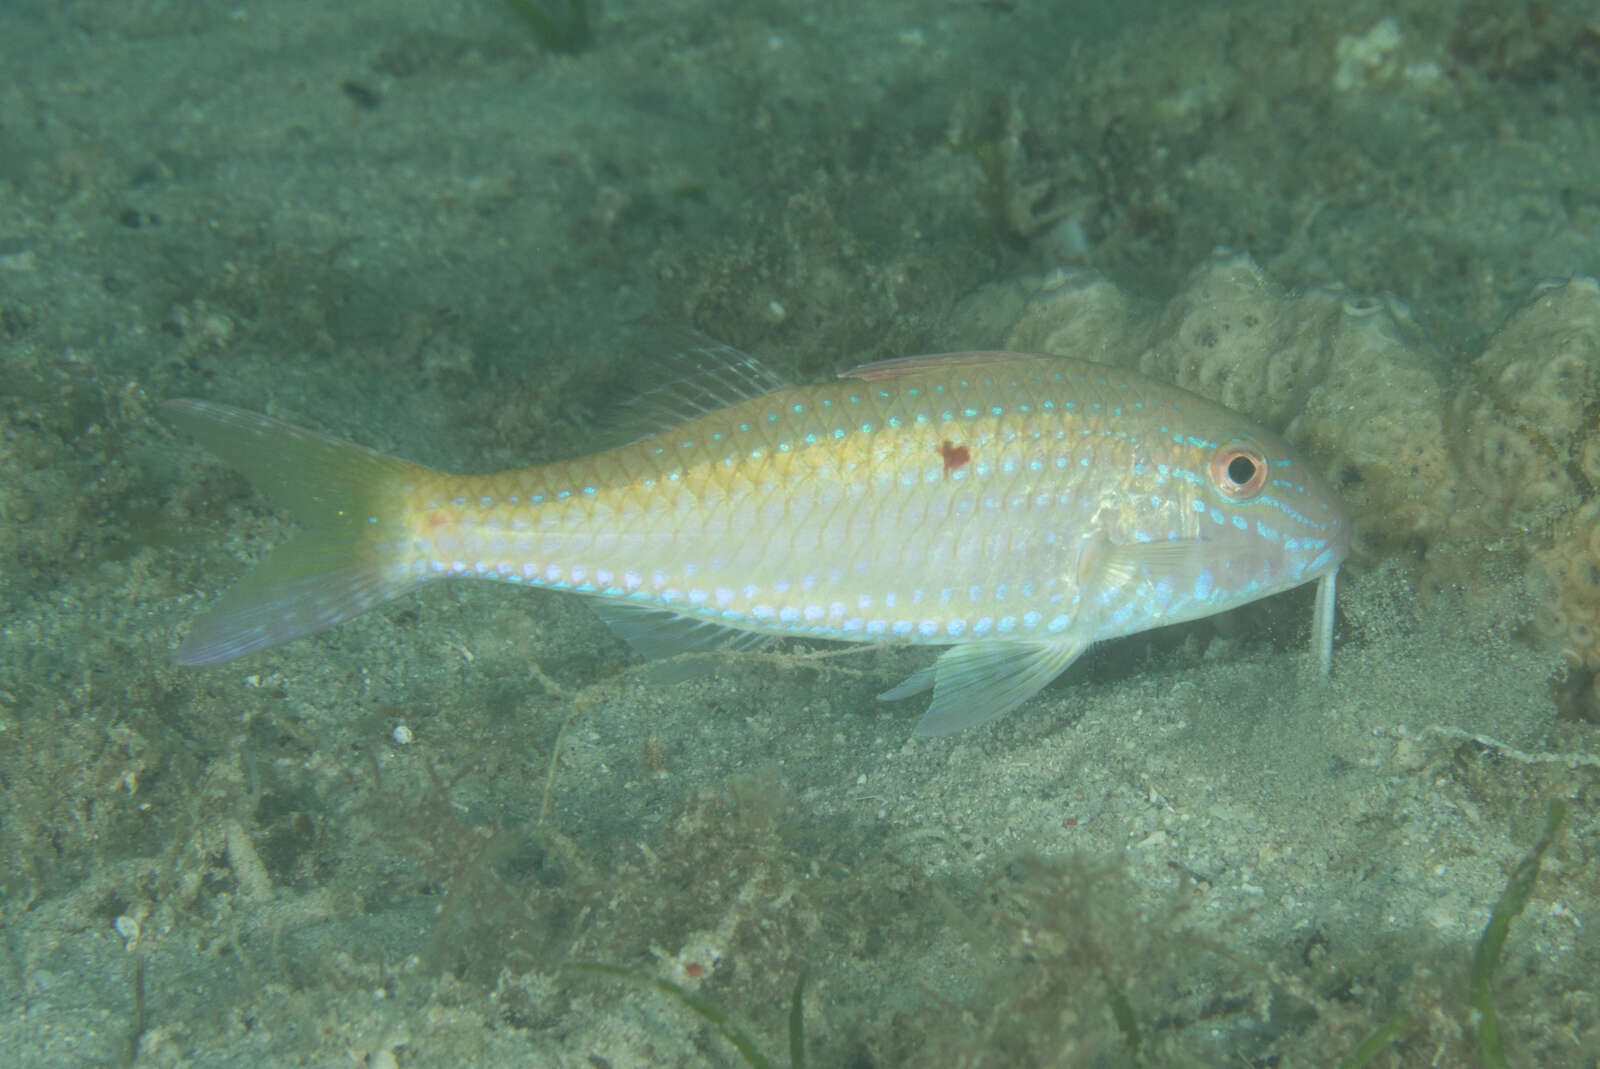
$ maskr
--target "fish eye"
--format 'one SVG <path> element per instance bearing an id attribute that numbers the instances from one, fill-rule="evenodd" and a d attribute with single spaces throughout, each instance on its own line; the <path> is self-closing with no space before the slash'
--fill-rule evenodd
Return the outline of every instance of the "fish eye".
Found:
<path id="1" fill-rule="evenodd" d="M 1255 497 L 1265 485 L 1267 474 L 1267 461 L 1261 450 L 1252 444 L 1238 440 L 1221 445 L 1210 459 L 1210 472 L 1213 482 L 1224 495 L 1234 500 L 1245 500 Z"/>

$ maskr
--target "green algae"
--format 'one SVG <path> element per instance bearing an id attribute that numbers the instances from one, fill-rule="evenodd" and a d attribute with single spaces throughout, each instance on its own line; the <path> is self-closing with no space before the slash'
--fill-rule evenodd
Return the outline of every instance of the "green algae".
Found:
<path id="1" fill-rule="evenodd" d="M 505 4 L 528 28 L 541 47 L 553 53 L 575 54 L 586 50 L 592 43 L 592 33 L 586 0 L 561 0 L 548 6 L 529 0 L 504 0 Z"/>
<path id="2" fill-rule="evenodd" d="M 1413 1020 L 1410 1014 L 1403 1012 L 1397 1012 L 1387 1019 L 1383 1024 L 1364 1040 L 1346 1057 L 1338 1062 L 1338 1069 L 1362 1069 L 1366 1066 L 1396 1039 L 1412 1026 Z"/>
<path id="3" fill-rule="evenodd" d="M 1555 800 L 1550 803 L 1543 836 L 1517 866 L 1493 911 L 1475 952 L 1470 979 L 1470 999 L 1472 1008 L 1477 1017 L 1476 1038 L 1484 1063 L 1492 1069 L 1503 1069 L 1508 1063 L 1501 1039 L 1499 1019 L 1493 1002 L 1492 979 L 1508 938 L 1512 921 L 1522 912 L 1533 892 L 1545 854 L 1557 837 L 1566 818 L 1568 807 L 1565 801 Z"/>
<path id="4" fill-rule="evenodd" d="M 1532 894 L 1546 853 L 1559 836 L 1570 806 L 1560 799 L 1550 802 L 1543 836 L 1516 867 L 1495 906 L 1476 948 L 1471 969 L 1468 989 L 1471 1014 L 1475 1019 L 1474 1036 L 1483 1063 L 1491 1069 L 1505 1069 L 1509 1064 L 1502 1040 L 1499 1017 L 1493 999 L 1492 980 L 1509 936 L 1512 921 L 1524 910 Z M 1413 1027 L 1417 1019 L 1412 1013 L 1402 1010 L 1391 1015 L 1338 1064 L 1339 1069 L 1361 1069 Z"/>
<path id="5" fill-rule="evenodd" d="M 751 1069 L 771 1069 L 771 1063 L 761 1052 L 749 1035 L 732 1022 L 723 1010 L 680 985 L 661 977 L 653 977 L 628 968 L 598 962 L 573 962 L 568 967 L 579 971 L 618 978 L 664 994 L 680 1002 L 709 1024 L 736 1050 Z M 791 1069 L 805 1069 L 804 1008 L 803 998 L 807 975 L 802 969 L 793 988 L 788 1023 L 788 1039 Z"/>

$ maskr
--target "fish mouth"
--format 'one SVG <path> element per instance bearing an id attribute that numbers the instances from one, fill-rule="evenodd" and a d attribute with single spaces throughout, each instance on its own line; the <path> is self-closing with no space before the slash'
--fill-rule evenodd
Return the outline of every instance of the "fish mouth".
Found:
<path id="1" fill-rule="evenodd" d="M 1349 556 L 1353 545 L 1354 528 L 1350 515 L 1340 506 L 1334 506 L 1334 516 L 1329 525 L 1328 538 L 1335 562 L 1341 562 Z"/>
<path id="2" fill-rule="evenodd" d="M 1325 532 L 1325 544 L 1321 551 L 1313 557 L 1304 574 L 1306 580 L 1314 579 L 1338 570 L 1350 554 L 1353 536 L 1352 527 L 1347 516 L 1341 516 L 1329 524 Z"/>

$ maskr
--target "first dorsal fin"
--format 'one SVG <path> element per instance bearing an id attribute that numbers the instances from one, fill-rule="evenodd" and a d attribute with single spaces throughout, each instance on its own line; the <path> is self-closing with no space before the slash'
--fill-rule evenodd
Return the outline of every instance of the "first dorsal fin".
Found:
<path id="1" fill-rule="evenodd" d="M 786 388 L 792 384 L 750 355 L 689 329 L 658 330 L 661 355 L 651 360 L 647 380 L 640 392 L 622 404 L 617 442 L 635 441 L 670 429 L 742 401 Z"/>
<path id="2" fill-rule="evenodd" d="M 1047 361 L 1053 358 L 1044 355 L 995 350 L 976 351 L 908 356 L 888 359 L 860 365 L 840 373 L 838 378 L 850 378 L 866 381 L 879 381 L 938 370 L 951 370 L 988 367 L 999 364 L 1011 364 L 1030 361 Z"/>

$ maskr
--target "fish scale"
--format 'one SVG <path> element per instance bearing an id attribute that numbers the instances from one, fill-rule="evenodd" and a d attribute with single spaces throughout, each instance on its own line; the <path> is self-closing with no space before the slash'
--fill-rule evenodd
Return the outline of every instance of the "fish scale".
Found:
<path id="1" fill-rule="evenodd" d="M 310 529 L 235 587 L 193 630 L 178 659 L 195 664 L 226 660 L 337 622 L 429 580 L 457 577 L 486 578 L 589 595 L 607 620 L 638 645 L 663 655 L 733 634 L 950 645 L 949 652 L 884 697 L 935 691 L 918 733 L 939 734 L 984 721 L 1024 701 L 1097 641 L 1214 613 L 1315 579 L 1320 583 L 1314 635 L 1326 661 L 1331 643 L 1333 578 L 1349 547 L 1349 522 L 1339 502 L 1286 443 L 1237 414 L 1184 391 L 1093 362 L 990 351 L 903 359 L 863 366 L 824 386 L 780 387 L 748 357 L 730 352 L 674 387 L 688 421 L 588 458 L 487 475 L 452 475 L 398 461 L 260 416 L 199 401 L 172 402 L 171 417 L 300 514 Z M 289 478 L 289 466 L 319 478 Z"/>

